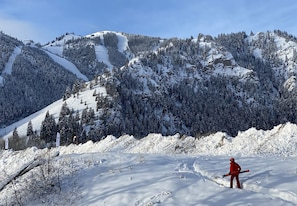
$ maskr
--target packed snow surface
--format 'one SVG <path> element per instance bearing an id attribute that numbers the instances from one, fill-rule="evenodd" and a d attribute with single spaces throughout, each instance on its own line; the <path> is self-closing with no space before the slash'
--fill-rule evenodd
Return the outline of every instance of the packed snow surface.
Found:
<path id="1" fill-rule="evenodd" d="M 297 175 L 297 145 L 296 136 L 297 126 L 289 123 L 276 127 L 269 131 L 257 130 L 253 128 L 240 133 L 234 138 L 220 132 L 198 139 L 177 134 L 172 136 L 163 136 L 159 134 L 150 134 L 146 137 L 139 140 L 129 135 L 125 135 L 118 138 L 108 136 L 100 142 L 88 142 L 84 144 L 64 146 L 47 149 L 41 149 L 31 148 L 23 151 L 1 150 L 0 167 L 2 171 L 0 189 L 0 205 L 114 205 L 144 206 L 161 205 L 188 205 L 192 206 L 203 205 L 214 205 L 218 206 L 235 205 L 265 206 L 278 205 L 297 205 L 296 185 Z M 249 169 L 251 172 L 239 174 L 243 189 L 229 188 L 229 177 L 222 178 L 222 175 L 229 172 L 229 157 L 234 157 L 244 170 Z"/>

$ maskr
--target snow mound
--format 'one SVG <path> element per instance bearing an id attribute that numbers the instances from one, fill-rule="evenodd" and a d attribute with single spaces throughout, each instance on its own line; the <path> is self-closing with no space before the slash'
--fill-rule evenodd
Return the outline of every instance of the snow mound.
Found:
<path id="1" fill-rule="evenodd" d="M 168 136 L 163 136 L 160 134 L 150 134 L 144 138 L 140 139 L 136 139 L 133 135 L 124 135 L 118 138 L 111 135 L 107 137 L 99 142 L 94 143 L 90 141 L 86 143 L 77 146 L 71 145 L 67 147 L 60 147 L 66 149 L 65 152 L 62 148 L 59 152 L 63 153 L 70 150 L 73 147 L 72 151 L 76 153 L 105 152 L 121 152 L 134 154 L 137 153 L 164 154 L 183 154 L 206 155 L 225 155 L 248 156 L 265 155 L 263 156 L 274 155 L 287 157 L 292 156 L 297 156 L 297 125 L 289 123 L 285 124 L 279 125 L 270 130 L 265 131 L 252 128 L 246 131 L 240 133 L 235 137 L 231 137 L 221 131 L 198 139 L 191 136 L 183 136 L 179 134 Z"/>

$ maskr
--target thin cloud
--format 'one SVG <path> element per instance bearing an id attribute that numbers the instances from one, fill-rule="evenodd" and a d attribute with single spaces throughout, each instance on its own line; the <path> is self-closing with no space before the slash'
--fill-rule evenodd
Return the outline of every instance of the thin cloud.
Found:
<path id="1" fill-rule="evenodd" d="M 1 18 L 0 16 L 0 30 L 6 34 L 16 38 L 23 41 L 24 40 L 33 40 L 37 42 L 44 43 L 48 40 L 46 35 L 44 35 L 43 28 L 39 28 L 29 22 L 27 22 L 15 19 L 6 18 L 2 16 Z"/>

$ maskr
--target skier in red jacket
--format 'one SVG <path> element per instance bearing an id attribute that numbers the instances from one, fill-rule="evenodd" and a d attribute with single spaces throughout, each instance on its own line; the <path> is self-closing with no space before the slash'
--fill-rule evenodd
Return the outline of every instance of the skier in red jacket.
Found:
<path id="1" fill-rule="evenodd" d="M 239 179 L 239 174 L 241 170 L 241 168 L 239 164 L 235 162 L 235 159 L 234 158 L 230 158 L 230 169 L 228 175 L 231 175 L 230 182 L 230 188 L 233 188 L 233 180 L 235 176 L 236 180 L 238 189 L 239 188 L 241 188 L 240 182 Z"/>

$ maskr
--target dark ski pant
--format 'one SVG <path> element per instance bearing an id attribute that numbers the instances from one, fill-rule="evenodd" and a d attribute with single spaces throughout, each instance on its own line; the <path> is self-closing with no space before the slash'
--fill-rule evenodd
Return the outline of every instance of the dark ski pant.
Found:
<path id="1" fill-rule="evenodd" d="M 237 188 L 241 188 L 240 182 L 239 179 L 239 175 L 231 175 L 230 180 L 230 188 L 233 188 L 233 182 L 234 176 L 236 178 L 237 186 Z"/>

